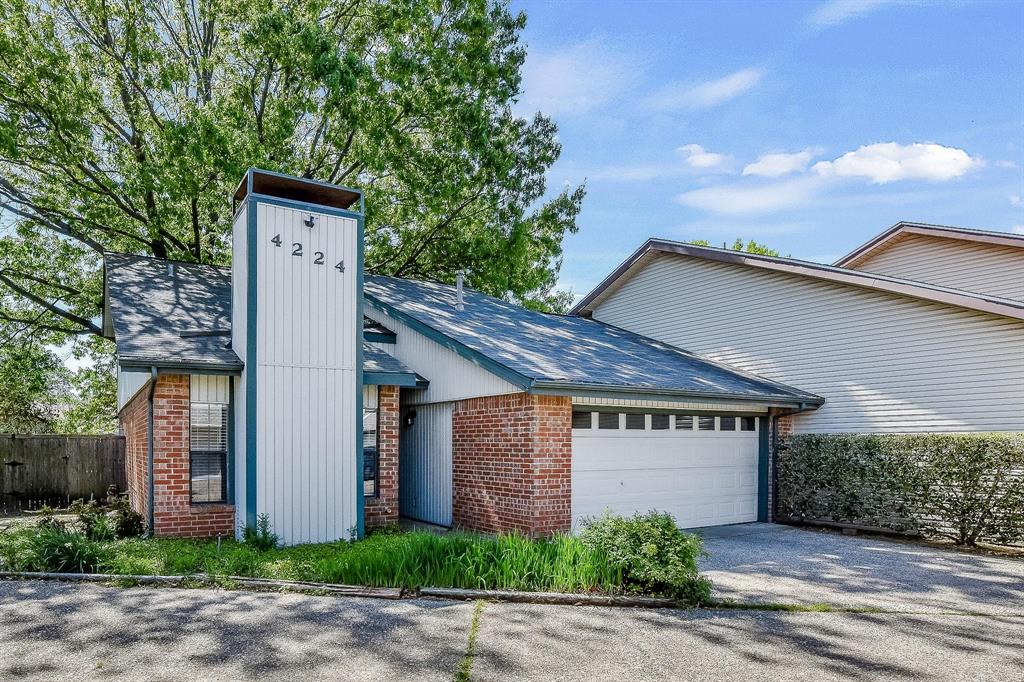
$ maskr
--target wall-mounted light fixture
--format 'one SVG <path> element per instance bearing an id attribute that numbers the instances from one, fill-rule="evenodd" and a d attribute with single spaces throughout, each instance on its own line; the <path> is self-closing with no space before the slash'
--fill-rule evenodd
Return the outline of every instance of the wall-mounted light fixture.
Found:
<path id="1" fill-rule="evenodd" d="M 414 425 L 416 419 L 417 413 L 415 409 L 407 411 L 404 421 L 404 425 L 407 427 L 410 427 Z"/>

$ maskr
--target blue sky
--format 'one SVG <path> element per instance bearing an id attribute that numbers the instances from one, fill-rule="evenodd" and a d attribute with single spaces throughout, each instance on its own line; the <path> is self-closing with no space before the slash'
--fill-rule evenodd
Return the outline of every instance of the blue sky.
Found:
<path id="1" fill-rule="evenodd" d="M 580 233 L 567 238 L 560 286 L 583 295 L 649 236 L 731 242 L 737 237 L 761 241 L 797 258 L 830 262 L 900 219 L 1024 233 L 1024 2 L 888 2 L 873 0 L 818 2 L 617 2 L 513 0 L 513 8 L 527 11 L 524 93 L 516 112 L 545 111 L 559 123 L 563 154 L 549 174 L 551 189 L 586 181 L 589 192 L 579 219 Z"/>

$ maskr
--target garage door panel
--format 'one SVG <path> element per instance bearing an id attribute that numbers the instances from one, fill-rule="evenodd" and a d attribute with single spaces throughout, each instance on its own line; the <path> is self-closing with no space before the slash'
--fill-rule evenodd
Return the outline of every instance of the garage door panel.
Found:
<path id="1" fill-rule="evenodd" d="M 663 432 L 591 429 L 573 431 L 572 508 L 574 526 L 578 527 L 581 518 L 598 516 L 606 510 L 622 515 L 658 510 L 672 514 L 682 528 L 753 521 L 757 519 L 758 488 L 758 440 L 756 432 Z"/>

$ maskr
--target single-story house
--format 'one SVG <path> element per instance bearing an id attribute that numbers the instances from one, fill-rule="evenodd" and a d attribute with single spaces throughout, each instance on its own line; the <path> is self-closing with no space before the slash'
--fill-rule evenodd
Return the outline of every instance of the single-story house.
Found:
<path id="1" fill-rule="evenodd" d="M 653 508 L 671 512 L 685 528 L 771 519 L 772 452 L 780 430 L 1016 430 L 1024 427 L 1024 301 L 856 270 L 651 240 L 567 315 L 540 314 L 463 287 L 362 273 L 362 196 L 354 191 L 252 169 L 237 190 L 232 269 L 108 253 L 105 265 L 105 331 L 118 345 L 118 414 L 127 440 L 130 499 L 158 535 L 229 535 L 265 514 L 286 543 L 311 542 L 361 535 L 365 527 L 393 523 L 401 516 L 437 525 L 542 535 L 574 529 L 582 519 L 609 509 L 623 514 Z"/>

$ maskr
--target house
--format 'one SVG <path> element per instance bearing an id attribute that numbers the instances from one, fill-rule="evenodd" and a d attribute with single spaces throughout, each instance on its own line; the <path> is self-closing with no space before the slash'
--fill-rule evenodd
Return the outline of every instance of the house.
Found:
<path id="1" fill-rule="evenodd" d="M 157 535 L 230 535 L 265 513 L 286 543 L 344 539 L 404 517 L 443 526 L 538 535 L 569 531 L 606 508 L 622 514 L 654 508 L 671 512 L 684 528 L 771 519 L 773 452 L 780 433 L 796 431 L 957 431 L 1024 430 L 1024 300 L 876 272 L 650 240 L 566 316 L 534 312 L 463 287 L 363 274 L 361 264 L 362 196 L 353 191 L 252 169 L 235 192 L 234 266 L 230 269 L 108 253 L 105 265 L 105 331 L 118 344 L 118 414 L 127 440 L 130 497 Z M 1023 239 L 989 244 L 972 238 L 941 236 L 935 239 L 999 247 L 1000 256 L 977 267 L 1001 268 L 1006 254 L 1022 254 Z M 880 263 L 885 249 L 922 234 L 910 232 L 859 249 L 855 257 Z M 1012 267 L 987 282 L 1010 282 L 1021 270 Z"/>
<path id="2" fill-rule="evenodd" d="M 652 505 L 670 511 L 688 527 L 768 518 L 768 453 L 771 420 L 777 415 L 816 409 L 822 398 L 593 319 L 532 312 L 469 289 L 362 274 L 361 194 L 253 169 L 236 191 L 232 269 L 115 254 L 106 254 L 104 330 L 118 347 L 118 416 L 126 437 L 130 499 L 158 536 L 229 536 L 265 513 L 285 542 L 300 543 L 359 536 L 365 527 L 395 522 L 401 515 L 435 524 L 540 535 L 569 530 L 585 516 Z M 639 468 L 633 460 L 639 451 L 648 456 Z"/>
<path id="3" fill-rule="evenodd" d="M 651 238 L 575 306 L 572 313 L 630 330 L 760 376 L 800 387 L 826 399 L 822 408 L 781 418 L 781 431 L 887 433 L 1024 431 L 1024 236 L 905 223 L 900 223 L 831 266 L 814 263 L 699 247 Z"/>

